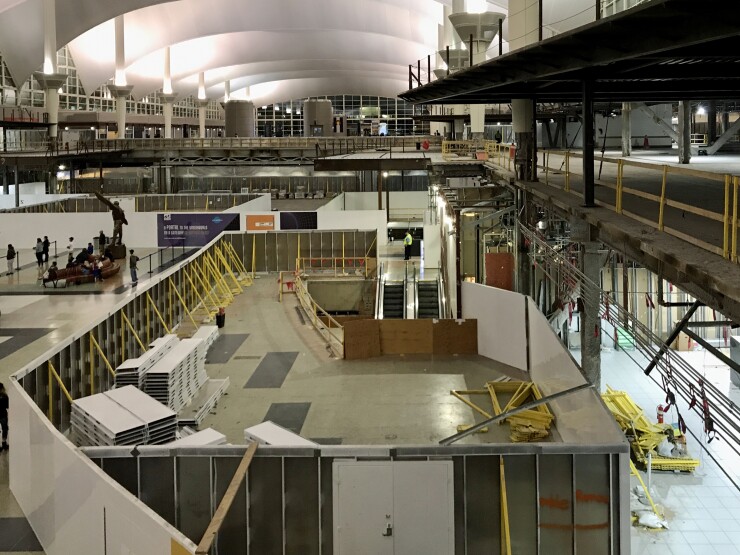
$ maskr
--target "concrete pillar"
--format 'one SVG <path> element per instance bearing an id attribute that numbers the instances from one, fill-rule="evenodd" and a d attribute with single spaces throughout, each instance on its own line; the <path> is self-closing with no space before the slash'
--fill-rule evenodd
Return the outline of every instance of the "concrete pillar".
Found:
<path id="1" fill-rule="evenodd" d="M 707 112 L 708 130 L 707 132 L 708 136 L 708 143 L 711 144 L 717 139 L 717 116 L 716 101 L 709 101 L 708 106 Z"/>
<path id="2" fill-rule="evenodd" d="M 579 305 L 581 312 L 581 367 L 587 379 L 599 389 L 601 384 L 601 367 L 600 363 L 601 343 L 601 323 L 599 307 L 599 297 L 592 292 L 584 294 L 586 289 L 582 287 Z M 585 242 L 581 254 L 581 270 L 589 280 L 596 284 L 600 284 L 601 258 L 598 251 L 599 244 L 594 242 Z"/>
<path id="3" fill-rule="evenodd" d="M 117 139 L 125 139 L 127 104 L 127 100 L 131 93 L 133 86 L 123 85 L 124 86 L 112 85 L 108 85 L 109 90 L 116 101 Z"/>
<path id="4" fill-rule="evenodd" d="M 629 101 L 622 104 L 622 137 L 621 141 L 622 151 L 622 156 L 627 157 L 631 156 L 632 148 L 632 144 L 631 117 L 632 105 Z"/>
<path id="5" fill-rule="evenodd" d="M 115 69 L 114 84 L 107 87 L 116 100 L 117 139 L 125 139 L 127 103 L 127 99 L 134 87 L 127 85 L 125 69 L 126 65 L 125 54 L 124 27 L 124 15 L 114 18 L 114 25 L 115 31 L 114 35 L 115 47 Z"/>
<path id="6" fill-rule="evenodd" d="M 679 164 L 689 164 L 691 155 L 691 106 L 689 101 L 680 101 L 678 112 L 678 142 Z"/>
<path id="7" fill-rule="evenodd" d="M 721 114 L 720 118 L 721 122 L 721 133 L 724 134 L 728 130 L 730 125 L 729 120 L 729 112 L 725 111 L 724 110 Z"/>
<path id="8" fill-rule="evenodd" d="M 57 55 L 56 12 L 55 0 L 43 0 L 44 52 L 43 70 L 34 74 L 40 85 L 44 88 L 46 97 L 45 107 L 49 121 L 48 136 L 52 142 L 56 142 L 58 135 L 59 88 L 63 86 L 67 75 L 58 73 Z"/>
<path id="9" fill-rule="evenodd" d="M 164 139 L 172 139 L 172 124 L 173 104 L 177 97 L 176 94 L 171 93 L 162 95 L 163 105 L 164 127 Z"/>
<path id="10" fill-rule="evenodd" d="M 584 206 L 589 207 L 595 207 L 594 161 L 595 139 L 593 104 L 593 82 L 588 80 L 584 80 L 582 86 L 582 123 L 583 145 L 583 167 L 582 171 L 584 186 Z"/>
<path id="11" fill-rule="evenodd" d="M 14 174 L 15 184 L 14 192 L 15 202 L 15 206 L 17 209 L 20 205 L 20 194 L 19 173 L 19 169 L 18 164 L 16 161 Z"/>
<path id="12" fill-rule="evenodd" d="M 225 103 L 230 101 L 231 97 L 231 84 L 229 80 L 228 80 L 224 82 L 224 98 L 223 102 Z"/>
<path id="13" fill-rule="evenodd" d="M 304 136 L 308 137 L 313 136 L 329 136 L 332 134 L 333 112 L 331 100 L 308 99 L 304 103 L 303 109 L 304 125 Z M 321 127 L 321 135 L 314 135 L 311 130 Z"/>
<path id="14" fill-rule="evenodd" d="M 531 247 L 520 232 L 518 225 L 515 229 L 516 237 L 516 289 L 520 294 L 532 296 L 533 290 L 533 271 L 532 262 L 530 258 L 530 249 Z M 531 194 L 521 189 L 517 189 L 516 197 L 518 220 L 526 227 L 533 230 L 536 225 L 536 209 L 532 201 Z"/>
<path id="15" fill-rule="evenodd" d="M 224 104 L 225 120 L 225 133 L 226 137 L 252 137 L 256 136 L 256 112 L 254 104 L 250 101 L 238 100 L 230 100 Z"/>
<path id="16" fill-rule="evenodd" d="M 202 139 L 206 137 L 206 109 L 208 102 L 207 100 L 200 100 L 198 103 L 198 109 L 199 131 L 199 137 Z"/>

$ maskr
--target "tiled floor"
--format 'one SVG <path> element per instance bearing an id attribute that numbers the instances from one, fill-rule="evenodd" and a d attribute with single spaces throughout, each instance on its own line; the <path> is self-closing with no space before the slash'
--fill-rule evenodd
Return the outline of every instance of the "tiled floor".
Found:
<path id="1" fill-rule="evenodd" d="M 689 452 L 703 463 L 693 475 L 661 472 L 652 473 L 652 485 L 655 501 L 664 508 L 669 531 L 655 531 L 634 527 L 631 540 L 633 555 L 681 555 L 740 554 L 740 493 L 707 453 L 714 455 L 735 480 L 740 472 L 740 458 L 720 440 L 707 445 L 702 436 L 701 420 L 697 415 L 689 413 L 685 402 L 678 402 L 689 428 L 699 435 L 700 440 L 689 437 Z M 643 408 L 650 417 L 658 405 L 666 400 L 662 391 L 629 357 L 634 357 L 644 363 L 636 353 L 602 351 L 602 384 L 628 392 L 635 402 Z M 729 369 L 712 356 L 700 351 L 682 354 L 699 371 L 737 402 L 740 397 L 740 391 L 729 383 Z M 639 483 L 633 478 L 633 487 Z M 675 421 L 675 412 L 670 421 Z M 573 355 L 578 359 L 580 352 Z"/>

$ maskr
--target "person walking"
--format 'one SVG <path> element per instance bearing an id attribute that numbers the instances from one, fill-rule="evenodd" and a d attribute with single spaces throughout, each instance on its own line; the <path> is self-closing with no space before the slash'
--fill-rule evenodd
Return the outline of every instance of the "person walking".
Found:
<path id="1" fill-rule="evenodd" d="M 43 243 L 43 259 L 44 263 L 48 263 L 49 257 L 50 242 L 48 238 L 48 236 L 44 236 Z"/>
<path id="2" fill-rule="evenodd" d="M 112 202 L 102 196 L 99 192 L 95 191 L 95 195 L 100 201 L 111 209 L 114 226 L 113 234 L 111 240 L 111 245 L 122 245 L 122 225 L 128 225 L 128 222 L 125 217 L 125 212 L 120 206 L 118 201 Z"/>
<path id="3" fill-rule="evenodd" d="M 14 265 L 16 256 L 16 252 L 12 244 L 8 244 L 6 255 L 7 263 L 7 275 L 12 275 L 14 272 Z"/>
<path id="4" fill-rule="evenodd" d="M 132 249 L 130 250 L 129 263 L 130 271 L 131 275 L 132 285 L 137 285 L 138 281 L 137 272 L 137 268 L 138 270 L 137 264 L 140 258 L 134 254 L 134 250 Z"/>
<path id="5" fill-rule="evenodd" d="M 41 238 L 37 238 L 37 242 L 35 248 L 35 253 L 37 261 L 37 266 L 40 273 L 43 267 L 43 256 L 44 246 Z M 39 279 L 41 278 L 41 274 L 39 274 Z"/>
<path id="6" fill-rule="evenodd" d="M 408 229 L 404 238 L 404 260 L 407 261 L 410 259 L 411 252 L 411 248 L 413 241 L 412 237 Z"/>
<path id="7" fill-rule="evenodd" d="M 2 383 L 0 383 L 0 426 L 2 429 L 2 443 L 1 450 L 9 450 L 7 441 L 8 435 L 8 420 L 9 398 Z"/>

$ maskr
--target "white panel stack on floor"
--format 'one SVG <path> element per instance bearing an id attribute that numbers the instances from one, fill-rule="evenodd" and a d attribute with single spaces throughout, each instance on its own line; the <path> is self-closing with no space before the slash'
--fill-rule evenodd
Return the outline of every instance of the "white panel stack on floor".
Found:
<path id="1" fill-rule="evenodd" d="M 126 360 L 116 369 L 116 374 L 115 381 L 116 387 L 123 387 L 127 385 L 131 385 L 141 389 L 143 388 L 143 382 L 145 373 L 177 344 L 179 340 L 176 335 L 170 334 L 157 339 L 151 343 L 148 350 L 139 357 Z"/>
<path id="2" fill-rule="evenodd" d="M 301 447 L 320 448 L 319 444 L 309 440 L 289 430 L 270 421 L 266 421 L 243 430 L 246 442 L 255 442 L 266 445 L 278 447 Z"/>
<path id="3" fill-rule="evenodd" d="M 178 411 L 192 400 L 207 378 L 202 364 L 199 359 L 199 354 L 203 340 L 191 338 L 182 340 L 144 374 L 144 391 L 173 410 Z M 203 367 L 203 371 L 199 371 L 199 366 Z"/>
<path id="4" fill-rule="evenodd" d="M 72 404 L 71 419 L 71 438 L 76 445 L 95 446 L 135 445 L 148 444 L 164 444 L 172 441 L 176 438 L 177 420 L 175 412 L 169 409 L 148 395 L 133 386 L 126 386 L 121 388 L 75 400 Z"/>
<path id="5" fill-rule="evenodd" d="M 211 428 L 207 428 L 203 430 L 193 433 L 173 442 L 167 444 L 168 447 L 192 447 L 212 445 L 227 445 L 226 436 Z"/>

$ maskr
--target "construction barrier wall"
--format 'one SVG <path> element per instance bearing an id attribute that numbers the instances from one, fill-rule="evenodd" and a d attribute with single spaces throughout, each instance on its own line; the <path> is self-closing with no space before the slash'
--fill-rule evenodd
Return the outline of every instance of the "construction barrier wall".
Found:
<path id="1" fill-rule="evenodd" d="M 345 359 L 361 359 L 386 355 L 409 354 L 433 354 L 442 355 L 465 354 L 478 354 L 477 327 L 477 320 L 387 319 L 380 320 L 370 319 L 364 320 L 353 319 L 343 322 L 345 355 Z"/>

